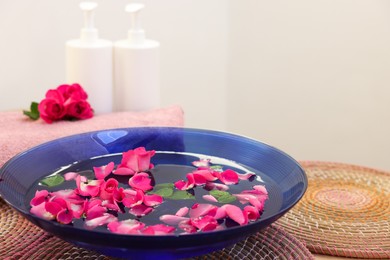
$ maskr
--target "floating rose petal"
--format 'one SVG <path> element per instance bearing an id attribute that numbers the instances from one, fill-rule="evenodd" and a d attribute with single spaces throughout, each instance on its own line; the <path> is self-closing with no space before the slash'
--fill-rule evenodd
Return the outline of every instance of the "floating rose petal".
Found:
<path id="1" fill-rule="evenodd" d="M 193 233 L 197 232 L 197 230 L 195 226 L 193 226 L 190 219 L 185 219 L 178 223 L 178 226 L 180 229 L 185 231 L 185 233 Z"/>
<path id="2" fill-rule="evenodd" d="M 195 167 L 200 168 L 209 168 L 210 166 L 210 159 L 201 159 L 197 161 L 193 161 L 192 163 Z"/>
<path id="3" fill-rule="evenodd" d="M 218 201 L 214 196 L 210 195 L 203 195 L 202 198 L 207 201 L 212 202 L 218 202 Z"/>
<path id="4" fill-rule="evenodd" d="M 85 212 L 87 221 L 88 220 L 95 219 L 95 218 L 103 216 L 107 211 L 108 210 L 104 207 L 100 205 L 96 205 L 90 208 L 86 211 Z"/>
<path id="5" fill-rule="evenodd" d="M 111 214 L 107 213 L 105 213 L 101 216 L 93 219 L 87 220 L 84 222 L 86 227 L 91 229 L 97 227 L 97 226 L 101 226 L 117 220 L 117 218 Z"/>
<path id="6" fill-rule="evenodd" d="M 150 151 L 146 151 L 144 147 L 140 147 L 133 150 L 129 150 L 129 151 L 123 153 L 122 158 L 121 164 L 119 165 L 118 166 L 116 171 L 114 171 L 114 174 L 121 175 L 132 175 L 138 172 L 141 172 L 146 171 L 152 168 L 153 168 L 153 166 L 150 162 L 151 157 L 154 156 L 155 152 L 154 150 Z"/>
<path id="7" fill-rule="evenodd" d="M 73 211 L 66 208 L 65 208 L 58 212 L 58 213 L 56 218 L 58 222 L 64 224 L 68 224 L 72 222 L 73 218 Z"/>
<path id="8" fill-rule="evenodd" d="M 172 215 L 161 215 L 159 219 L 163 222 L 169 225 L 177 225 L 181 222 L 187 220 L 189 220 L 189 218 L 187 217 Z"/>
<path id="9" fill-rule="evenodd" d="M 116 179 L 112 178 L 109 179 L 101 184 L 100 191 L 100 198 L 104 200 L 112 199 L 114 195 L 114 192 L 117 190 L 118 186 L 118 182 Z"/>
<path id="10" fill-rule="evenodd" d="M 218 179 L 222 182 L 227 185 L 237 184 L 239 180 L 238 175 L 236 172 L 230 169 L 228 169 L 220 173 L 218 171 Z"/>
<path id="11" fill-rule="evenodd" d="M 146 206 L 143 204 L 139 204 L 141 205 L 132 206 L 134 207 L 130 208 L 129 213 L 137 217 L 142 217 L 148 214 L 153 211 L 153 208 L 151 207 Z"/>
<path id="12" fill-rule="evenodd" d="M 155 194 L 151 194 L 153 195 L 144 195 L 143 203 L 147 206 L 153 207 L 158 205 L 162 203 L 163 201 L 163 197 L 159 195 Z"/>
<path id="13" fill-rule="evenodd" d="M 132 219 L 127 219 L 129 220 L 118 221 L 120 222 L 116 221 L 118 220 L 110 222 L 107 227 L 111 232 L 119 234 L 136 234 L 140 233 L 140 230 L 144 228 L 145 224 L 136 220 Z"/>
<path id="14" fill-rule="evenodd" d="M 245 206 L 243 210 L 244 214 L 246 214 L 248 218 L 248 219 L 253 221 L 258 219 L 260 217 L 260 213 L 259 213 L 258 209 L 252 206 Z"/>
<path id="15" fill-rule="evenodd" d="M 33 206 L 37 206 L 49 199 L 49 192 L 46 190 L 42 190 L 40 191 L 36 191 L 34 198 L 30 201 L 30 205 Z"/>
<path id="16" fill-rule="evenodd" d="M 86 178 L 80 175 L 76 177 L 77 191 L 81 196 L 90 196 L 95 197 L 99 194 L 100 190 L 100 185 L 102 184 L 103 180 L 86 180 Z"/>
<path id="17" fill-rule="evenodd" d="M 142 231 L 143 234 L 152 235 L 167 235 L 172 234 L 175 230 L 175 228 L 174 227 L 161 224 L 157 224 L 155 225 L 149 226 Z"/>
<path id="18" fill-rule="evenodd" d="M 143 203 L 144 197 L 144 192 L 141 190 L 124 189 L 123 192 L 124 197 L 122 198 L 122 202 L 124 206 L 130 208 Z"/>
<path id="19" fill-rule="evenodd" d="M 95 175 L 96 179 L 101 180 L 108 176 L 113 170 L 115 165 L 114 162 L 111 162 L 106 165 L 98 167 L 93 167 L 93 168 Z"/>
<path id="20" fill-rule="evenodd" d="M 32 214 L 47 220 L 51 220 L 55 219 L 55 216 L 49 212 L 45 209 L 45 203 L 41 203 L 41 204 L 34 206 L 30 209 L 30 211 Z"/>
<path id="21" fill-rule="evenodd" d="M 268 191 L 266 190 L 265 186 L 261 185 L 256 185 L 252 187 L 255 189 L 253 190 L 255 190 L 262 194 L 267 195 L 268 195 Z"/>
<path id="22" fill-rule="evenodd" d="M 180 190 L 187 190 L 191 189 L 195 186 L 195 182 L 194 175 L 191 173 L 189 173 L 186 175 L 187 179 L 186 181 L 182 180 L 180 180 L 174 183 L 175 187 Z"/>
<path id="23" fill-rule="evenodd" d="M 241 180 L 247 180 L 251 178 L 252 176 L 256 176 L 255 175 L 254 173 L 247 173 L 243 174 L 238 174 L 238 178 Z"/>
<path id="24" fill-rule="evenodd" d="M 211 182 L 207 182 L 205 186 L 205 189 L 208 190 L 218 190 L 225 191 L 229 190 L 229 187 L 228 186 L 224 184 Z"/>
<path id="25" fill-rule="evenodd" d="M 139 189 L 143 191 L 147 191 L 153 189 L 153 186 L 151 186 L 151 179 L 150 179 L 148 174 L 144 172 L 143 172 L 135 174 L 133 177 L 132 176 L 129 180 L 129 184 L 132 188 L 137 189 Z"/>
<path id="26" fill-rule="evenodd" d="M 244 225 L 248 223 L 248 216 L 245 214 L 243 212 L 240 208 L 234 205 L 228 204 L 227 204 L 223 206 L 225 209 L 227 216 L 234 221 L 240 225 Z"/>
<path id="27" fill-rule="evenodd" d="M 218 225 L 218 224 L 215 218 L 212 217 L 207 215 L 207 216 L 195 218 L 191 218 L 191 224 L 201 231 L 210 231 L 215 229 Z"/>
<path id="28" fill-rule="evenodd" d="M 64 179 L 67 181 L 75 179 L 79 174 L 75 172 L 68 172 L 64 174 Z"/>
<path id="29" fill-rule="evenodd" d="M 187 207 L 183 207 L 181 208 L 177 211 L 175 215 L 178 216 L 183 217 L 188 214 L 189 210 L 189 208 Z"/>
<path id="30" fill-rule="evenodd" d="M 190 210 L 189 213 L 190 218 L 199 218 L 199 217 L 207 215 L 214 216 L 217 211 L 218 207 L 214 205 L 210 204 L 203 204 L 195 203 Z"/>

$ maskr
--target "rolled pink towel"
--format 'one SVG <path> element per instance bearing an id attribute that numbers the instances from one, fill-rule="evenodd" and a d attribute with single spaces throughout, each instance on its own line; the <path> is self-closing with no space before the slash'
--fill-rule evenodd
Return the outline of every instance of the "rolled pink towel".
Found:
<path id="1" fill-rule="evenodd" d="M 46 124 L 43 120 L 33 121 L 23 115 L 21 111 L 4 112 L 0 112 L 0 167 L 7 161 L 15 155 L 25 150 L 42 143 L 62 137 L 85 132 L 115 128 L 143 126 L 171 126 L 182 127 L 184 124 L 184 114 L 182 109 L 178 106 L 169 107 L 142 112 L 119 112 L 97 115 L 90 119 L 75 121 L 58 121 L 51 124 Z"/>

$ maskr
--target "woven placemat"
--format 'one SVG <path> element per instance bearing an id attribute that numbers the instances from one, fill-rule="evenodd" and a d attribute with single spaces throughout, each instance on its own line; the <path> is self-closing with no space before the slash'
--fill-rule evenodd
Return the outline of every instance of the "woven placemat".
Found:
<path id="1" fill-rule="evenodd" d="M 56 237 L 51 235 L 32 224 L 22 216 L 0 199 L 0 259 L 18 260 L 35 259 L 45 260 L 60 259 L 68 260 L 79 259 L 100 259 L 105 260 L 114 259 L 86 249 L 79 248 Z M 231 247 L 203 256 L 193 259 L 314 259 L 308 249 L 299 241 L 276 225 L 271 226 L 253 235 Z"/>
<path id="2" fill-rule="evenodd" d="M 390 173 L 360 166 L 338 163 L 316 162 L 300 162 L 307 173 L 309 185 L 303 198 L 285 215 L 276 222 L 286 230 L 300 240 L 305 242 L 311 252 L 328 255 L 361 258 L 377 258 L 390 259 Z"/>

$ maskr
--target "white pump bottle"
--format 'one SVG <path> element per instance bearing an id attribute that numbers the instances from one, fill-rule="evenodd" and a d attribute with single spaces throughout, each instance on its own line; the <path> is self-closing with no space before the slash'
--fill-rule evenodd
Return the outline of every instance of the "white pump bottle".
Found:
<path id="1" fill-rule="evenodd" d="M 98 30 L 94 28 L 93 19 L 93 10 L 97 7 L 97 3 L 91 2 L 80 2 L 80 8 L 84 13 L 84 28 L 81 28 L 80 39 L 71 40 L 66 42 L 66 79 L 69 84 L 78 83 L 84 88 L 88 95 L 88 100 L 94 110 L 95 114 L 99 114 L 112 112 L 113 92 L 113 46 L 111 41 L 100 39 L 98 35 Z"/>
<path id="2" fill-rule="evenodd" d="M 130 110 L 137 111 L 153 109 L 160 106 L 160 81 L 159 50 L 160 44 L 156 41 L 150 40 L 145 38 L 145 33 L 140 24 L 139 16 L 140 12 L 145 6 L 140 3 L 131 3 L 126 6 L 126 12 L 130 13 L 132 17 L 131 29 L 128 32 L 128 39 L 118 41 L 114 43 L 114 107 L 116 111 L 126 111 Z"/>

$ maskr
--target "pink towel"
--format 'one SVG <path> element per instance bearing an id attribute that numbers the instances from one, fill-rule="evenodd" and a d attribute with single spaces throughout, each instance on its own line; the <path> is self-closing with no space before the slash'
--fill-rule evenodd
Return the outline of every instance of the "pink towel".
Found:
<path id="1" fill-rule="evenodd" d="M 25 150 L 42 143 L 62 137 L 75 134 L 92 131 L 115 128 L 142 126 L 173 126 L 182 127 L 184 124 L 184 115 L 182 109 L 176 106 L 165 108 L 142 112 L 119 112 L 107 114 L 97 115 L 90 119 L 77 121 L 60 121 L 49 124 L 40 119 L 37 121 L 33 121 L 24 116 L 21 111 L 4 112 L 0 112 L 0 167 L 8 160 L 15 155 Z"/>

